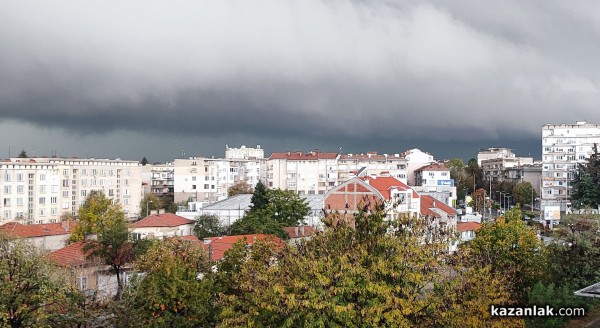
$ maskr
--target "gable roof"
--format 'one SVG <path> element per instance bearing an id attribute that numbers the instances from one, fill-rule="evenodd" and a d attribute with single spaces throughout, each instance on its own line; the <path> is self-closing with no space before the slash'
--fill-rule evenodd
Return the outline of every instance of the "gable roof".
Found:
<path id="1" fill-rule="evenodd" d="M 476 222 L 458 222 L 457 225 L 457 231 L 459 232 L 472 231 L 476 231 L 480 229 L 481 228 L 481 224 Z"/>
<path id="2" fill-rule="evenodd" d="M 211 260 L 216 261 L 220 260 L 224 257 L 224 253 L 228 250 L 232 248 L 235 243 L 240 240 L 245 240 L 246 244 L 251 246 L 258 240 L 272 239 L 277 247 L 285 246 L 285 244 L 281 239 L 274 235 L 266 234 L 251 234 L 249 235 L 241 235 L 229 236 L 215 237 L 205 238 L 203 242 L 203 246 L 207 252 L 211 252 Z"/>
<path id="3" fill-rule="evenodd" d="M 160 214 L 148 216 L 136 222 L 131 225 L 132 228 L 157 227 L 175 227 L 188 224 L 193 224 L 194 220 L 190 220 L 172 213 L 164 213 Z"/>
<path id="4" fill-rule="evenodd" d="M 393 187 L 401 191 L 412 191 L 412 198 L 419 198 L 419 195 L 411 188 L 409 186 L 393 177 L 385 176 L 381 176 L 379 177 L 359 177 L 359 178 L 373 187 L 378 190 L 381 194 L 386 200 L 390 200 L 391 194 L 390 192 Z"/>
<path id="5" fill-rule="evenodd" d="M 421 215 L 427 215 L 433 217 L 439 217 L 441 216 L 435 209 L 445 212 L 445 213 L 450 216 L 458 214 L 455 209 L 429 195 L 421 195 Z"/>
<path id="6" fill-rule="evenodd" d="M 445 165 L 437 163 L 432 163 L 434 164 L 427 165 L 420 168 L 415 171 L 450 171 L 450 169 L 445 166 Z"/>
<path id="7" fill-rule="evenodd" d="M 84 241 L 79 241 L 69 245 L 65 247 L 49 253 L 50 260 L 58 265 L 64 267 L 69 267 L 78 266 L 82 265 L 86 263 L 86 257 L 84 254 Z"/>
<path id="8" fill-rule="evenodd" d="M 10 222 L 0 226 L 0 233 L 4 233 L 11 237 L 26 238 L 40 237 L 60 235 L 69 235 L 71 231 L 74 226 L 73 224 L 54 223 L 40 224 L 24 225 L 20 223 L 16 222 Z"/>

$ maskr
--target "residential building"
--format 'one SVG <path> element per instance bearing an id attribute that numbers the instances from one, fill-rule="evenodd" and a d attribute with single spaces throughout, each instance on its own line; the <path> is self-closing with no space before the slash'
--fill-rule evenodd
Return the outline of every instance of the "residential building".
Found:
<path id="1" fill-rule="evenodd" d="M 506 169 L 505 172 L 506 180 L 515 183 L 529 182 L 533 187 L 535 192 L 536 198 L 539 198 L 541 194 L 542 176 L 542 163 L 535 163 L 532 165 L 524 165 Z M 534 198 L 532 201 L 538 202 Z"/>
<path id="2" fill-rule="evenodd" d="M 407 162 L 405 158 L 399 154 L 377 154 L 377 152 L 369 152 L 366 154 L 342 154 L 339 158 L 337 164 L 338 176 L 338 180 L 336 184 L 342 183 L 355 176 L 368 176 L 373 175 L 380 176 L 387 175 L 393 177 L 406 184 L 408 180 L 407 173 Z"/>
<path id="3" fill-rule="evenodd" d="M 340 155 L 336 153 L 324 153 L 315 150 L 307 153 L 297 152 L 291 152 L 273 153 L 269 158 L 267 162 L 267 184 L 269 188 L 291 190 L 300 195 L 309 194 L 325 194 L 327 191 L 338 183 L 338 168 L 337 161 Z"/>
<path id="4" fill-rule="evenodd" d="M 256 148 L 247 148 L 244 144 L 239 148 L 231 148 L 226 145 L 225 148 L 225 159 L 260 159 L 264 158 L 264 149 L 262 149 L 260 145 L 257 145 Z"/>
<path id="5" fill-rule="evenodd" d="M 79 208 L 85 201 L 91 190 L 102 190 L 106 196 L 122 206 L 124 211 L 129 218 L 136 218 L 139 214 L 139 205 L 142 194 L 142 184 L 139 171 L 140 165 L 137 161 L 98 159 L 54 158 L 13 158 L 0 162 L 0 173 L 3 177 L 0 181 L 0 215 L 4 221 L 20 220 L 27 223 L 48 223 L 57 222 L 62 214 L 68 214 L 77 215 Z"/>
<path id="6" fill-rule="evenodd" d="M 250 208 L 252 195 L 250 194 L 239 194 L 211 204 L 200 206 L 202 203 L 189 203 L 187 208 L 177 211 L 177 215 L 193 220 L 198 216 L 206 214 L 218 216 L 223 226 L 229 226 L 239 219 L 241 219 Z M 322 225 L 323 211 L 323 195 L 306 195 L 299 195 L 310 208 L 310 212 L 305 218 L 305 224 L 315 227 L 319 227 Z"/>
<path id="7" fill-rule="evenodd" d="M 163 239 L 169 237 L 180 236 L 180 237 L 192 235 L 195 221 L 170 213 L 163 213 L 148 216 L 130 225 L 130 231 L 134 239 Z"/>
<path id="8" fill-rule="evenodd" d="M 549 206 L 559 206 L 562 211 L 570 210 L 571 204 L 571 191 L 573 179 L 576 171 L 578 163 L 585 163 L 588 158 L 594 153 L 594 146 L 600 143 L 600 125 L 588 123 L 585 121 L 579 121 L 574 124 L 546 124 L 542 128 L 542 207 Z"/>
<path id="9" fill-rule="evenodd" d="M 285 227 L 284 229 L 288 235 L 289 238 L 288 241 L 291 245 L 297 245 L 303 240 L 309 240 L 313 235 L 317 234 L 318 231 L 313 228 L 314 227 L 308 226 L 303 225 L 301 226 Z"/>
<path id="10" fill-rule="evenodd" d="M 485 149 L 479 151 L 477 158 L 478 166 L 482 167 L 482 162 L 485 160 L 505 158 L 513 158 L 517 156 L 512 152 L 512 149 L 506 148 L 489 148 Z"/>
<path id="11" fill-rule="evenodd" d="M 450 170 L 442 164 L 434 163 L 422 167 L 414 171 L 415 181 L 415 186 L 437 187 L 438 186 L 454 186 L 454 180 L 450 178 Z"/>
<path id="12" fill-rule="evenodd" d="M 75 223 L 68 221 L 62 221 L 64 222 L 56 223 L 36 224 L 26 225 L 16 222 L 12 222 L 0 225 L 0 233 L 15 238 L 21 238 L 26 240 L 38 248 L 51 251 L 59 249 L 65 246 L 67 241 L 71 234 L 73 228 L 75 227 Z"/>
<path id="13" fill-rule="evenodd" d="M 172 163 L 168 163 L 166 164 L 159 164 L 147 165 L 150 169 L 150 179 L 149 183 L 150 187 L 150 192 L 160 198 L 167 197 L 174 197 L 174 168 Z"/>
<path id="14" fill-rule="evenodd" d="M 422 151 L 418 149 L 410 149 L 401 154 L 406 160 L 407 166 L 407 173 L 408 185 L 413 186 L 417 185 L 415 178 L 415 171 L 427 165 L 434 163 L 435 161 L 432 155 L 428 153 Z"/>
<path id="15" fill-rule="evenodd" d="M 202 242 L 204 247 L 208 254 L 210 261 L 218 261 L 222 259 L 226 251 L 232 248 L 235 243 L 241 240 L 245 241 L 247 247 L 252 247 L 253 244 L 260 240 L 271 240 L 274 244 L 276 248 L 285 247 L 285 243 L 281 239 L 274 235 L 266 234 L 252 234 L 248 235 L 244 235 L 226 236 L 205 238 Z"/>
<path id="16" fill-rule="evenodd" d="M 388 212 L 389 219 L 393 219 L 402 214 L 417 215 L 420 213 L 420 198 L 418 194 L 407 185 L 393 177 L 384 177 L 371 176 L 367 177 L 358 177 L 352 178 L 327 192 L 324 199 L 325 211 L 331 213 L 353 214 L 358 213 L 363 206 L 367 206 L 374 200 L 384 203 Z"/>
<path id="17" fill-rule="evenodd" d="M 527 165 L 533 165 L 534 162 L 532 157 L 519 157 L 514 156 L 510 157 L 501 157 L 492 159 L 488 159 L 482 160 L 480 166 L 487 181 L 498 181 L 500 182 L 509 179 L 507 170 L 520 167 Z"/>

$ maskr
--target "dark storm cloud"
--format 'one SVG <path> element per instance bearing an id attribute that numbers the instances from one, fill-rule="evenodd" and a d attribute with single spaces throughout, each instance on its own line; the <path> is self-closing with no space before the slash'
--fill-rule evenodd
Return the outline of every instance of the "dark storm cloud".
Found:
<path id="1" fill-rule="evenodd" d="M 249 1 L 217 0 L 210 1 L 40 2 L 17 1 L 0 4 L 0 119 L 32 123 L 39 126 L 60 128 L 75 134 L 101 134 L 134 131 L 178 137 L 221 138 L 234 134 L 265 140 L 291 138 L 310 140 L 329 139 L 331 144 L 344 140 L 368 146 L 369 140 L 391 142 L 401 139 L 440 142 L 472 143 L 483 140 L 530 140 L 539 136 L 542 124 L 581 120 L 600 121 L 598 82 L 600 71 L 600 10 L 587 2 L 455 1 L 423 1 L 279 0 Z"/>

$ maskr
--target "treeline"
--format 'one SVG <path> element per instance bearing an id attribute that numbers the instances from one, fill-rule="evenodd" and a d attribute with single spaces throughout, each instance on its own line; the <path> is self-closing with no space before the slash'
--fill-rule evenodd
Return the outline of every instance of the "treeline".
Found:
<path id="1" fill-rule="evenodd" d="M 464 245 L 454 254 L 448 254 L 448 244 L 457 234 L 450 228 L 432 224 L 428 218 L 402 217 L 389 222 L 383 204 L 370 204 L 351 217 L 335 214 L 325 217 L 325 230 L 296 246 L 284 246 L 271 240 L 258 241 L 250 248 L 240 241 L 218 262 L 211 262 L 201 244 L 175 238 L 142 243 L 131 241 L 124 235 L 117 208 L 98 197 L 89 199 L 83 209 L 104 209 L 79 213 L 85 221 L 73 238 L 92 232 L 98 237 L 85 248 L 116 272 L 123 269 L 123 263 L 132 263 L 138 274 L 122 285 L 114 299 L 98 300 L 80 292 L 67 272 L 51 265 L 45 256 L 25 242 L 1 237 L 0 242 L 0 325 L 15 327 L 374 327 L 384 326 L 393 327 L 558 327 L 564 324 L 564 318 L 540 318 L 526 321 L 522 318 L 491 318 L 490 305 L 538 305 L 592 307 L 592 301 L 573 296 L 573 291 L 593 283 L 600 277 L 600 242 L 598 236 L 598 219 L 593 217 L 571 217 L 557 234 L 557 242 L 546 247 L 532 230 L 522 222 L 520 210 L 516 207 L 494 223 L 485 223 L 474 240 Z"/>

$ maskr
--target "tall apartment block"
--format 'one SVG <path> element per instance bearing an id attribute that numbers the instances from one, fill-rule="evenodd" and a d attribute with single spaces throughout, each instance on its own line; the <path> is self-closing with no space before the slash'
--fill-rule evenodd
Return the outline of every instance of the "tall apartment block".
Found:
<path id="1" fill-rule="evenodd" d="M 139 203 L 141 199 L 142 189 L 139 171 L 140 164 L 136 161 L 130 161 L 102 159 L 50 158 L 12 158 L 0 162 L 0 174 L 2 178 L 0 182 L 0 221 L 20 220 L 26 223 L 43 223 L 56 222 L 62 214 L 68 213 L 76 215 L 79 208 L 92 190 L 102 190 L 105 195 L 121 205 L 128 217 L 132 219 L 139 215 Z"/>
<path id="2" fill-rule="evenodd" d="M 574 124 L 547 124 L 543 126 L 542 131 L 542 207 L 547 206 L 561 206 L 561 211 L 565 211 L 571 204 L 571 195 L 572 183 L 577 167 L 577 163 L 584 163 L 593 153 L 593 148 L 596 143 L 600 146 L 600 125 L 596 124 L 591 124 L 584 121 L 579 121 Z"/>

